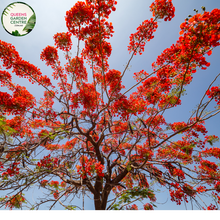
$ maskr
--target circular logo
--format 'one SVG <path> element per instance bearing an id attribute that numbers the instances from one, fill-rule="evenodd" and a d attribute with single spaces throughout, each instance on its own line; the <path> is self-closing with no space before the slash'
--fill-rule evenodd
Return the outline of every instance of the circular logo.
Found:
<path id="1" fill-rule="evenodd" d="M 36 16 L 33 9 L 28 5 L 26 3 L 20 2 L 14 2 L 7 6 L 4 10 L 1 18 L 2 24 L 5 30 L 10 34 L 16 36 L 23 36 L 31 32 L 33 29 L 35 25 L 36 21 Z"/>

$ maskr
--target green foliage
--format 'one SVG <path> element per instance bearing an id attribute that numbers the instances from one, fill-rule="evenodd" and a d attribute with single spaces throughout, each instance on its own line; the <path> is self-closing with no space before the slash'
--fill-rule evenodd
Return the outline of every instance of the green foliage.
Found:
<path id="1" fill-rule="evenodd" d="M 128 172 L 132 169 L 132 168 L 130 164 L 128 164 L 126 168 L 127 168 Z"/>
<path id="2" fill-rule="evenodd" d="M 54 140 L 58 134 L 54 134 L 51 132 L 49 132 L 49 138 L 52 140 Z"/>
<path id="3" fill-rule="evenodd" d="M 13 2 L 12 4 L 11 4 L 6 8 L 5 9 L 2 14 L 6 16 L 10 13 L 7 12 L 7 9 L 9 12 L 11 7 L 12 9 L 14 5 L 15 6 Z"/>
<path id="4" fill-rule="evenodd" d="M 3 135 L 9 136 L 17 132 L 15 131 L 17 130 L 15 130 L 7 125 L 5 120 L 7 119 L 3 116 L 0 116 L 0 135 L 5 134 Z"/>
<path id="5" fill-rule="evenodd" d="M 209 136 L 209 139 L 207 141 L 212 147 L 214 143 L 219 141 L 219 138 L 214 136 Z"/>
<path id="6" fill-rule="evenodd" d="M 24 31 L 28 32 L 28 33 L 34 28 L 36 21 L 36 17 L 35 12 L 29 19 L 26 25 L 23 30 Z"/>
<path id="7" fill-rule="evenodd" d="M 16 30 L 12 32 L 12 35 L 17 36 L 23 36 L 17 31 L 19 30 Z"/>
<path id="8" fill-rule="evenodd" d="M 111 207 L 111 210 L 119 210 L 124 208 L 121 206 L 125 206 L 124 205 L 132 203 L 134 200 L 139 201 L 141 201 L 143 199 L 150 198 L 150 199 L 154 197 L 155 196 L 152 190 L 151 190 L 147 188 L 143 189 L 139 187 L 134 187 L 134 188 L 126 190 L 124 192 L 120 197 L 116 203 Z"/>
<path id="9" fill-rule="evenodd" d="M 185 153 L 189 155 L 190 153 L 191 151 L 192 153 L 192 149 L 197 146 L 194 144 L 189 145 L 191 146 L 184 146 L 180 148 L 185 152 Z"/>
<path id="10" fill-rule="evenodd" d="M 70 205 L 65 208 L 67 210 L 76 210 L 76 206 L 72 206 Z"/>

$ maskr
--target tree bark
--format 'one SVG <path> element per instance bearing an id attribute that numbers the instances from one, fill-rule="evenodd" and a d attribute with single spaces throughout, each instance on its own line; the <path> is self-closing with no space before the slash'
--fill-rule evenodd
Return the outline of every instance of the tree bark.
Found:
<path id="1" fill-rule="evenodd" d="M 128 171 L 126 167 L 125 167 L 123 171 L 115 178 L 111 181 L 107 181 L 103 190 L 103 186 L 100 178 L 98 177 L 97 177 L 95 185 L 95 188 L 94 186 L 96 193 L 94 194 L 94 198 L 95 210 L 106 210 L 107 203 L 108 197 L 110 193 L 112 188 L 116 185 L 127 175 Z M 100 193 L 101 192 L 103 193 Z"/>
<path id="2" fill-rule="evenodd" d="M 102 205 L 100 198 L 100 196 L 98 195 L 94 195 L 95 211 L 96 210 L 103 210 L 102 207 L 102 206 L 101 203 Z"/>
<path id="3" fill-rule="evenodd" d="M 98 175 L 96 178 L 95 186 L 94 186 L 96 193 L 94 195 L 95 209 L 98 210 L 102 210 L 101 207 L 102 202 L 101 200 L 101 196 L 100 192 L 102 191 L 102 181 L 100 177 Z"/>
<path id="4" fill-rule="evenodd" d="M 109 186 L 105 186 L 105 187 L 102 193 L 96 193 L 94 196 L 95 212 L 98 213 L 106 213 L 106 209 L 109 193 L 110 195 L 111 187 Z"/>

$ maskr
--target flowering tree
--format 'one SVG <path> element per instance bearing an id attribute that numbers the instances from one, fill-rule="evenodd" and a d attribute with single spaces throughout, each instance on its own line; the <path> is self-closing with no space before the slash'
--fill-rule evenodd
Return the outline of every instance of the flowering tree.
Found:
<path id="1" fill-rule="evenodd" d="M 202 13 L 198 13 L 182 22 L 179 40 L 163 52 L 152 65 L 152 72 L 148 73 L 144 70 L 134 73 L 136 84 L 127 89 L 121 84 L 133 57 L 144 52 L 145 43 L 153 39 L 158 26 L 158 20 L 170 21 L 174 16 L 175 9 L 171 0 L 155 0 L 150 7 L 154 17 L 144 21 L 131 36 L 128 50 L 131 56 L 123 71 L 110 69 L 108 62 L 111 52 L 111 45 L 107 40 L 113 35 L 113 26 L 107 19 L 117 3 L 115 0 L 85 0 L 86 2 L 78 1 L 66 14 L 67 33 L 54 34 L 55 46 L 48 46 L 41 52 L 41 58 L 53 71 L 53 84 L 48 76 L 44 76 L 37 67 L 22 59 L 14 47 L 6 42 L 0 41 L 0 56 L 3 63 L 0 72 L 1 86 L 6 86 L 9 92 L 0 92 L 0 170 L 1 174 L 0 189 L 8 194 L 0 199 L 0 205 L 11 208 L 21 208 L 25 205 L 32 209 L 37 209 L 43 204 L 50 202 L 50 210 L 58 202 L 67 209 L 81 208 L 72 203 L 72 198 L 78 194 L 93 196 L 95 210 L 116 209 L 138 209 L 134 201 L 150 200 L 143 205 L 146 210 L 152 209 L 156 198 L 148 182 L 154 180 L 160 185 L 169 189 L 171 200 L 179 204 L 183 201 L 197 201 L 197 197 L 211 190 L 216 201 L 220 204 L 220 172 L 217 164 L 220 157 L 220 148 L 212 146 L 219 138 L 214 135 L 208 135 L 204 122 L 220 112 L 220 88 L 213 85 L 218 75 L 206 90 L 197 108 L 187 121 L 171 123 L 164 118 L 164 112 L 181 104 L 181 98 L 186 86 L 192 81 L 192 76 L 199 68 L 205 69 L 211 64 L 206 61 L 205 55 L 211 55 L 214 48 L 220 45 L 220 9 L 206 12 L 204 6 Z M 44 97 L 37 101 L 26 88 L 13 83 L 9 69 L 18 76 L 37 84 L 45 90 Z M 34 185 L 38 185 L 46 195 L 30 206 L 25 194 Z M 72 35 L 78 39 L 77 53 L 76 57 L 71 57 Z M 58 49 L 65 52 L 66 65 L 62 68 L 58 55 Z M 85 62 L 89 63 L 92 81 L 88 83 Z M 206 112 L 207 107 L 214 101 L 217 107 L 212 111 Z M 79 52 L 79 42 L 84 41 L 84 48 Z M 211 204 L 204 209 L 218 209 L 215 205 Z M 53 108 L 59 104 L 63 108 L 60 110 Z M 137 92 L 131 92 L 135 87 Z M 175 137 L 176 141 L 170 140 Z"/>

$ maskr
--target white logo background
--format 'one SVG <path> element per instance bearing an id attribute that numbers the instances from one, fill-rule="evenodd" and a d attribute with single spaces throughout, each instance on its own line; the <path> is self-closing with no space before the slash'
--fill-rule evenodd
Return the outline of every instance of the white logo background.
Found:
<path id="1" fill-rule="evenodd" d="M 20 35 L 26 35 L 27 33 L 28 32 L 23 30 L 25 27 L 29 19 L 34 13 L 32 9 L 27 5 L 23 3 L 19 3 L 15 2 L 16 3 L 11 4 L 8 6 L 7 6 L 2 15 L 2 22 L 5 29 L 10 33 L 11 33 L 17 30 L 18 31 Z M 16 21 L 26 21 L 26 24 L 21 22 L 16 24 Z M 27 16 L 16 16 L 16 14 L 21 15 L 27 14 L 25 15 Z M 20 19 L 16 19 L 16 17 L 20 17 Z"/>

